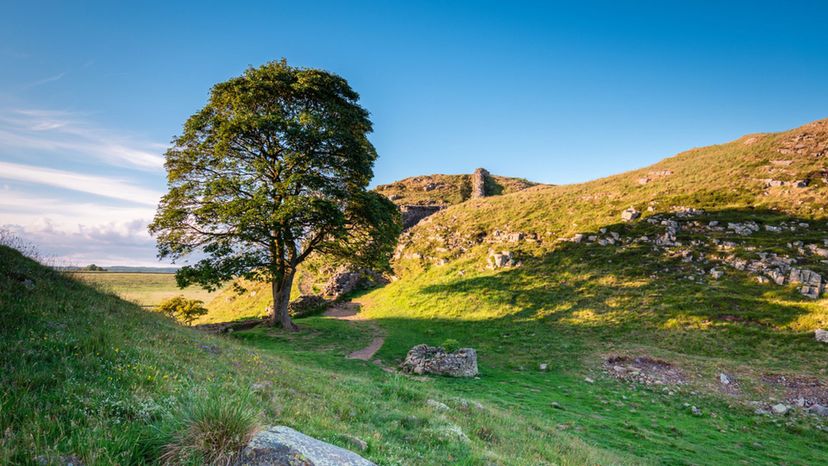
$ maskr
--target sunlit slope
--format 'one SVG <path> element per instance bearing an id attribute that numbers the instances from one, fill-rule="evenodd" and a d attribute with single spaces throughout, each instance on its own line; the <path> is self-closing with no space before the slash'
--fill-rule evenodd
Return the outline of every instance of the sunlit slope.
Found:
<path id="1" fill-rule="evenodd" d="M 736 211 L 766 210 L 806 219 L 825 219 L 828 198 L 828 120 L 821 120 L 787 132 L 749 135 L 729 143 L 690 150 L 645 168 L 581 184 L 557 186 L 541 186 L 502 196 L 468 201 L 437 213 L 409 231 L 402 239 L 400 257 L 413 257 L 424 264 L 435 263 L 456 257 L 482 243 L 499 242 L 496 235 L 517 232 L 538 240 L 533 242 L 541 251 L 553 248 L 562 239 L 579 232 L 587 232 L 620 222 L 622 210 L 632 207 L 642 211 L 644 216 L 672 211 L 676 207 L 689 207 L 715 211 Z"/>

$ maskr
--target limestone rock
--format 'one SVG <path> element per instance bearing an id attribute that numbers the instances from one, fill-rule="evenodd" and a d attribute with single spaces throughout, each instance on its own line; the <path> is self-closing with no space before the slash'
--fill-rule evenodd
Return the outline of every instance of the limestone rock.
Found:
<path id="1" fill-rule="evenodd" d="M 622 211 L 621 216 L 622 220 L 627 222 L 632 221 L 640 217 L 641 213 L 640 211 L 631 207 Z"/>
<path id="2" fill-rule="evenodd" d="M 515 265 L 514 261 L 510 252 L 508 251 L 503 251 L 499 253 L 492 253 L 488 256 L 487 261 L 488 268 L 492 269 L 496 269 L 513 266 Z"/>
<path id="3" fill-rule="evenodd" d="M 828 343 L 828 331 L 827 331 L 823 329 L 816 329 L 814 333 L 815 334 L 815 338 L 817 342 L 826 343 Z"/>
<path id="4" fill-rule="evenodd" d="M 485 183 L 486 179 L 490 176 L 489 172 L 483 168 L 477 168 L 472 175 L 472 187 L 471 198 L 481 198 L 487 195 L 485 187 Z"/>
<path id="5" fill-rule="evenodd" d="M 771 409 L 773 413 L 778 415 L 782 415 L 786 414 L 789 410 L 789 408 L 786 404 L 779 403 L 772 406 L 771 405 Z"/>
<path id="6" fill-rule="evenodd" d="M 245 447 L 235 462 L 235 466 L 269 466 L 273 465 L 296 466 L 375 466 L 375 464 L 350 451 L 310 437 L 288 427 L 282 426 L 273 426 L 256 434 Z"/>
<path id="7" fill-rule="evenodd" d="M 796 284 L 801 284 L 800 293 L 810 298 L 815 299 L 819 297 L 823 288 L 823 281 L 821 275 L 815 272 L 805 269 L 792 268 L 789 277 L 790 282 Z"/>
<path id="8" fill-rule="evenodd" d="M 476 351 L 471 348 L 464 348 L 452 353 L 448 353 L 442 348 L 422 344 L 414 347 L 410 350 L 401 366 L 403 372 L 412 373 L 420 375 L 425 374 L 443 375 L 455 377 L 473 377 L 478 375 L 477 358 Z"/>

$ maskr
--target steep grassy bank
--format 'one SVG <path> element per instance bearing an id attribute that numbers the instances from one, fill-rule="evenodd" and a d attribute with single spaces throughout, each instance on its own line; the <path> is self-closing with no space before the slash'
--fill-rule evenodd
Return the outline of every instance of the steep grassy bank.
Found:
<path id="1" fill-rule="evenodd" d="M 268 347 L 276 338 L 270 337 L 260 345 L 241 336 L 235 340 L 213 337 L 183 328 L 160 316 L 43 267 L 8 248 L 0 247 L 0 369 L 0 464 L 64 463 L 74 458 L 88 465 L 156 463 L 169 445 L 180 442 L 190 425 L 181 422 L 193 413 L 218 412 L 230 420 L 238 411 L 253 411 L 258 424 L 283 424 L 347 448 L 354 448 L 346 434 L 366 440 L 369 448 L 361 454 L 381 464 L 540 464 L 625 463 L 633 461 L 624 454 L 613 454 L 587 444 L 544 423 L 526 420 L 490 403 L 469 409 L 470 402 L 450 397 L 430 384 L 396 376 L 364 364 L 343 362 L 341 356 L 365 344 L 365 337 L 342 322 L 328 322 L 317 317 L 319 329 L 297 335 L 280 348 Z M 301 341 L 309 342 L 324 333 L 336 335 L 323 353 L 301 351 Z M 456 409 L 442 413 L 424 403 L 428 398 L 440 399 Z M 190 461 L 201 463 L 197 448 Z"/>

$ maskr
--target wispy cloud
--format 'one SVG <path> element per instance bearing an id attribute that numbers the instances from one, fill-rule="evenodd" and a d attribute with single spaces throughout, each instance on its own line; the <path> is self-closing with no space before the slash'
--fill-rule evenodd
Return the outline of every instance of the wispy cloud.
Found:
<path id="1" fill-rule="evenodd" d="M 161 155 L 164 145 L 156 143 L 141 141 L 103 129 L 85 120 L 81 114 L 71 112 L 33 109 L 0 109 L 0 148 L 6 151 L 14 149 L 22 151 L 30 150 L 59 152 L 61 157 L 92 158 L 111 165 L 136 168 L 146 170 L 159 170 L 163 165 L 164 159 Z"/>
<path id="2" fill-rule="evenodd" d="M 61 72 L 61 73 L 38 80 L 25 85 L 22 89 L 29 89 L 62 79 L 66 74 L 66 72 Z"/>
<path id="3" fill-rule="evenodd" d="M 161 194 L 157 192 L 131 183 L 127 181 L 108 177 L 82 174 L 74 172 L 27 165 L 4 162 L 0 162 L 0 178 L 56 187 L 150 206 L 156 206 Z"/>

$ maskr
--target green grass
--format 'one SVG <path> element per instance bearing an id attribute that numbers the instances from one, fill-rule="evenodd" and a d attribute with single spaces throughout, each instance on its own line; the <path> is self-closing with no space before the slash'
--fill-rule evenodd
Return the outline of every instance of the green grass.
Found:
<path id="1" fill-rule="evenodd" d="M 582 442 L 614 452 L 628 452 L 637 461 L 670 464 L 819 464 L 825 462 L 826 421 L 796 410 L 787 416 L 756 415 L 754 401 L 766 406 L 786 398 L 781 388 L 763 382 L 763 375 L 782 373 L 792 377 L 816 377 L 826 383 L 828 347 L 814 342 L 813 329 L 828 326 L 828 299 L 808 300 L 790 286 L 759 284 L 749 274 L 719 265 L 726 275 L 717 281 L 698 271 L 716 265 L 683 263 L 676 250 L 653 249 L 648 243 L 606 247 L 563 241 L 576 233 L 596 234 L 603 227 L 627 237 L 651 236 L 664 229 L 645 222 L 648 215 L 669 215 L 675 206 L 702 208 L 706 214 L 686 221 L 755 221 L 761 224 L 809 222 L 810 228 L 780 233 L 761 231 L 745 238 L 728 232 L 704 233 L 682 230 L 678 238 L 686 245 L 712 237 L 740 243 L 733 253 L 745 257 L 764 251 L 800 257 L 788 242 L 820 243 L 828 237 L 824 199 L 828 198 L 828 187 L 820 174 L 825 162 L 807 154 L 783 155 L 778 147 L 806 132 L 828 141 L 828 121 L 784 133 L 759 135 L 716 146 L 692 150 L 647 168 L 577 185 L 532 188 L 503 196 L 464 202 L 441 211 L 404 234 L 395 270 L 399 279 L 381 289 L 359 296 L 366 316 L 382 327 L 388 338 L 377 356 L 389 367 L 399 363 L 411 347 L 422 342 L 437 345 L 450 338 L 479 350 L 481 376 L 479 380 L 432 379 L 427 383 L 445 397 L 473 397 L 508 411 L 530 423 L 578 437 Z M 339 331 L 321 318 L 300 322 L 305 336 L 291 340 L 254 331 L 236 338 L 255 347 L 335 369 L 343 349 L 329 350 Z M 660 358 L 683 370 L 687 384 L 676 387 L 642 387 L 615 380 L 604 372 L 603 359 L 615 354 Z M 522 263 L 521 267 L 492 271 L 485 268 L 489 251 L 510 250 Z M 766 188 L 760 179 L 809 180 L 808 188 Z M 723 393 L 717 378 L 722 371 L 734 376 L 740 385 L 737 395 Z M 828 276 L 828 264 L 808 254 L 797 264 Z M 620 223 L 620 211 L 632 205 L 644 211 L 644 218 L 631 224 Z M 535 236 L 537 241 L 504 242 L 495 238 L 495 230 Z M 696 254 L 719 254 L 705 242 L 688 247 Z M 365 333 L 346 337 L 364 343 L 371 338 L 368 327 L 353 327 Z M 235 312 L 245 312 L 245 299 L 235 302 Z M 782 169 L 772 160 L 791 160 Z M 539 363 L 549 364 L 549 372 L 539 372 Z M 702 410 L 701 416 L 692 414 L 692 405 Z M 673 174 L 663 176 L 650 173 L 666 170 Z M 638 182 L 641 177 L 652 177 L 646 185 Z"/>
<path id="2" fill-rule="evenodd" d="M 181 289 L 177 286 L 174 274 L 163 273 L 101 272 L 65 272 L 70 276 L 76 279 L 90 283 L 115 293 L 122 298 L 148 308 L 153 308 L 166 299 L 174 296 L 183 295 L 190 299 L 196 299 L 208 302 L 214 298 L 217 293 L 211 293 L 201 288 L 194 286 Z"/>
<path id="3" fill-rule="evenodd" d="M 188 445 L 186 433 L 196 413 L 219 413 L 206 418 L 227 417 L 229 422 L 238 423 L 237 415 L 209 407 L 218 398 L 244 401 L 260 425 L 282 424 L 349 449 L 348 434 L 365 440 L 370 447 L 361 454 L 380 464 L 622 464 L 635 462 L 625 453 L 611 453 L 588 444 L 546 422 L 529 421 L 493 403 L 469 408 L 475 397 L 453 398 L 433 382 L 423 382 L 387 373 L 369 363 L 344 360 L 340 355 L 359 348 L 365 341 L 356 325 L 317 317 L 308 320 L 306 333 L 288 338 L 257 339 L 258 330 L 230 338 L 214 337 L 180 326 L 167 319 L 81 281 L 43 267 L 5 247 L 0 247 L 0 337 L 0 364 L 0 464 L 34 464 L 38 458 L 55 462 L 72 456 L 89 465 L 158 463 L 171 446 Z M 447 413 L 437 412 L 424 403 L 428 398 L 440 399 L 454 408 Z M 458 426 L 470 439 L 458 438 Z M 24 280 L 34 281 L 30 290 Z M 328 341 L 330 348 L 317 344 Z"/>
<path id="4" fill-rule="evenodd" d="M 371 324 L 314 317 L 299 320 L 301 331 L 291 335 L 263 327 L 221 338 L 198 334 L 87 285 L 42 268 L 8 250 L 0 248 L 0 339 L 8 349 L 0 355 L 0 464 L 30 463 L 35 455 L 77 455 L 89 464 L 156 462 L 184 429 L 175 420 L 187 419 L 217 393 L 229 399 L 250 400 L 258 423 L 284 425 L 348 448 L 347 433 L 369 442 L 365 456 L 381 464 L 825 464 L 826 421 L 795 409 L 786 416 L 757 415 L 751 402 L 772 403 L 787 397 L 783 390 L 762 380 L 768 374 L 827 378 L 828 346 L 814 342 L 813 328 L 828 326 L 828 299 L 808 300 L 790 286 L 760 285 L 748 274 L 727 268 L 719 281 L 698 273 L 698 264 L 682 262 L 676 250 L 653 249 L 651 245 L 602 246 L 561 241 L 577 232 L 591 234 L 603 227 L 627 237 L 651 236 L 659 230 L 644 219 L 682 205 L 707 210 L 697 221 L 808 222 L 811 228 L 782 233 L 760 232 L 748 237 L 683 230 L 678 237 L 685 244 L 711 236 L 740 243 L 733 253 L 744 256 L 762 251 L 796 254 L 786 243 L 799 240 L 812 243 L 828 239 L 825 205 L 828 189 L 820 174 L 825 161 L 805 154 L 780 155 L 780 146 L 804 133 L 820 141 L 828 139 L 828 121 L 800 129 L 689 151 L 648 168 L 578 185 L 543 187 L 457 204 L 435 215 L 403 235 L 396 281 L 383 288 L 356 296 Z M 371 362 L 345 360 L 343 356 L 368 344 L 376 330 L 380 326 L 387 340 L 376 356 L 386 368 L 396 366 L 415 343 L 441 344 L 450 339 L 478 349 L 481 377 L 472 379 L 414 378 L 389 373 Z M 670 362 L 684 373 L 686 384 L 678 386 L 641 386 L 617 380 L 606 373 L 602 362 L 610 355 L 647 356 Z M 228 320 L 260 311 L 268 293 L 225 298 L 208 318 Z M 488 271 L 485 260 L 490 250 L 511 250 L 522 266 Z M 764 188 L 763 179 L 812 180 L 807 188 Z M 508 243 L 495 239 L 494 230 L 534 235 L 539 240 Z M 631 205 L 645 211 L 645 218 L 631 224 L 619 223 L 619 212 Z M 717 378 L 721 371 L 734 376 L 740 386 L 737 395 L 723 393 Z M 800 264 L 828 276 L 828 265 L 809 255 Z M 642 185 L 636 180 L 656 170 L 673 171 Z M 692 246 L 694 254 L 717 254 L 706 242 Z M 448 404 L 444 413 L 426 405 L 429 398 Z M 34 279 L 33 291 L 21 286 L 20 275 Z M 770 162 L 780 158 L 792 160 L 784 168 Z"/>

